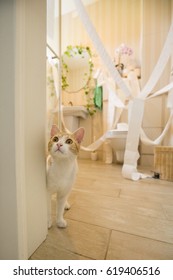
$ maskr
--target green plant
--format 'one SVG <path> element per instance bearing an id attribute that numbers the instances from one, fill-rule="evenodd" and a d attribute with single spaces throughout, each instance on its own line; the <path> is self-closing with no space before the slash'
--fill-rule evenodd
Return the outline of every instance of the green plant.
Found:
<path id="1" fill-rule="evenodd" d="M 91 82 L 93 69 L 94 65 L 92 61 L 92 53 L 90 47 L 86 47 L 79 45 L 74 46 L 70 45 L 68 45 L 64 53 L 67 57 L 72 58 L 70 57 L 74 57 L 77 55 L 81 55 L 81 59 L 82 58 L 86 57 L 83 55 L 87 52 L 89 54 L 89 58 L 88 62 L 89 66 L 89 74 L 87 82 L 85 86 L 83 87 L 84 93 L 86 96 L 86 102 L 87 102 L 85 106 L 88 112 L 91 116 L 95 114 L 96 110 L 94 107 L 94 104 L 92 94 L 93 94 L 92 91 L 90 84 Z M 67 81 L 67 74 L 69 73 L 69 69 L 67 64 L 64 61 L 62 57 L 62 73 L 61 77 L 62 83 L 62 89 L 66 91 L 69 85 Z M 88 75 L 86 72 L 85 75 Z"/>
<path id="2" fill-rule="evenodd" d="M 93 97 L 93 91 L 87 84 L 84 88 L 84 92 L 86 96 L 86 100 L 87 102 L 85 106 L 90 116 L 93 116 L 96 112 L 96 110 L 94 106 Z"/>

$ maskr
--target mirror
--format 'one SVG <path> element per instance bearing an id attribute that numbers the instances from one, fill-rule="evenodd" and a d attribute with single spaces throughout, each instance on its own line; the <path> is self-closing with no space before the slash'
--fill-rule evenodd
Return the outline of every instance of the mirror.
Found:
<path id="1" fill-rule="evenodd" d="M 92 74 L 93 67 L 91 51 L 89 47 L 77 46 L 67 46 L 66 50 L 63 54 L 62 57 L 62 89 L 69 93 L 73 93 L 78 92 L 83 89 L 87 91 Z"/>

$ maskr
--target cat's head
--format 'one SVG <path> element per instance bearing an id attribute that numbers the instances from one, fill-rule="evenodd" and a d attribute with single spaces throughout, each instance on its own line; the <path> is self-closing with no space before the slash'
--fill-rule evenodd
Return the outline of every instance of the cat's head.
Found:
<path id="1" fill-rule="evenodd" d="M 71 134 L 63 131 L 60 131 L 56 125 L 53 125 L 51 131 L 51 136 L 50 140 L 48 144 L 48 150 L 54 159 L 70 158 L 78 155 L 81 141 L 82 142 L 84 135 L 84 128 L 81 127 Z"/>

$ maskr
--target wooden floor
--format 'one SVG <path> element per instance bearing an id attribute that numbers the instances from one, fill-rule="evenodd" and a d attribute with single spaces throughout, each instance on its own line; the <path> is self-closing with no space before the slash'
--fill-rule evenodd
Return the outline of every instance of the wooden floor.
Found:
<path id="1" fill-rule="evenodd" d="M 91 259 L 102 260 L 106 259 L 111 260 L 129 260 L 140 259 L 153 260 L 157 259 L 162 260 L 170 259 L 173 260 L 173 182 L 169 182 L 151 178 L 145 179 L 135 182 L 123 178 L 121 174 L 121 166 L 117 165 L 107 165 L 103 162 L 86 160 L 79 160 L 79 171 L 77 180 L 70 197 L 69 201 L 71 205 L 71 209 L 65 213 L 65 217 L 68 222 L 68 227 L 65 229 L 57 229 L 55 222 L 55 216 L 53 227 L 49 230 L 47 238 L 39 248 L 35 252 L 30 259 L 37 260 L 47 259 L 54 260 L 78 260 Z M 55 215 L 55 196 L 54 198 L 53 212 Z"/>

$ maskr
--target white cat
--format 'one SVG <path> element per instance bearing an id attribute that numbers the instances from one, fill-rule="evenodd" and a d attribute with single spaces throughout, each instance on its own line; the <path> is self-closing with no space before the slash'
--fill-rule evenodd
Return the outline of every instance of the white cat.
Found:
<path id="1" fill-rule="evenodd" d="M 63 219 L 64 209 L 69 209 L 70 207 L 67 201 L 68 196 L 71 190 L 75 180 L 78 167 L 77 164 L 77 157 L 79 150 L 81 141 L 83 140 L 84 134 L 84 128 L 80 128 L 74 132 L 75 133 L 70 134 L 66 132 L 60 132 L 56 125 L 53 125 L 51 131 L 51 138 L 48 144 L 48 150 L 49 152 L 47 168 L 47 179 L 48 201 L 48 228 L 50 228 L 52 224 L 51 217 L 51 198 L 52 194 L 57 193 L 56 220 L 58 227 L 63 228 L 67 227 L 67 222 Z"/>

